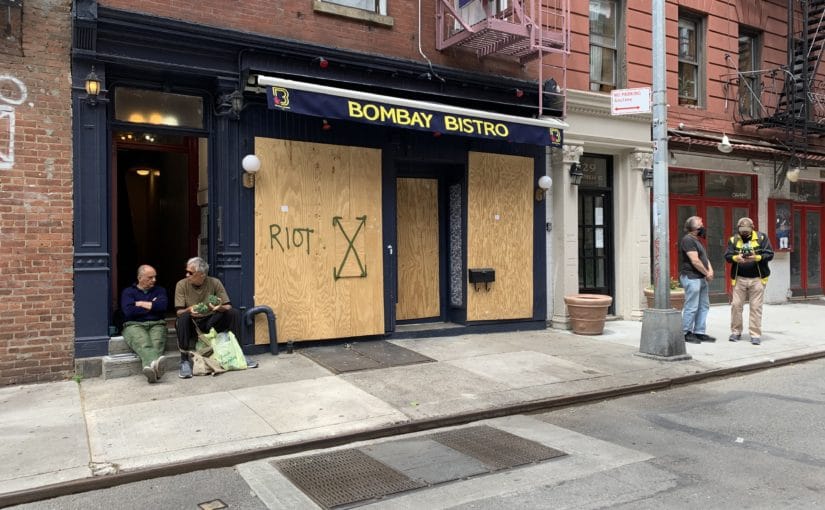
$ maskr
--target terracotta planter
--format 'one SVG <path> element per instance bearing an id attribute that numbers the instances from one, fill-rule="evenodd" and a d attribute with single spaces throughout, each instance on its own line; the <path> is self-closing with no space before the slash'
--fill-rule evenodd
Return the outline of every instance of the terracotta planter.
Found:
<path id="1" fill-rule="evenodd" d="M 590 335 L 599 335 L 603 333 L 605 320 L 608 309 L 612 302 L 612 297 L 603 295 L 593 294 L 576 294 L 578 295 L 565 296 L 564 300 L 567 307 L 570 318 L 570 322 L 572 331 L 577 334 Z"/>
<path id="2" fill-rule="evenodd" d="M 685 293 L 683 288 L 679 288 L 670 290 L 670 304 L 672 308 L 679 310 L 683 308 L 685 297 Z M 647 308 L 654 308 L 654 289 L 650 288 L 645 288 L 644 291 L 647 301 Z"/>

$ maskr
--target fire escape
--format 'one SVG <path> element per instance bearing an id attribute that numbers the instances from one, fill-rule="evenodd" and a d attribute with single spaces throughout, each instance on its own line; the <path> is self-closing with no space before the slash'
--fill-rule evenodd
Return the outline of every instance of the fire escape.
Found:
<path id="1" fill-rule="evenodd" d="M 436 0 L 436 47 L 439 51 L 454 47 L 458 47 L 472 52 L 479 58 L 494 56 L 516 59 L 523 67 L 537 61 L 538 89 L 538 116 L 547 115 L 548 111 L 561 112 L 561 116 L 566 116 L 566 104 L 565 100 L 567 57 L 569 53 L 570 27 L 569 0 Z"/>
<path id="2" fill-rule="evenodd" d="M 738 94 L 734 118 L 741 126 L 754 126 L 758 129 L 772 129 L 779 133 L 776 140 L 784 146 L 789 155 L 776 169 L 774 187 L 778 189 L 782 185 L 788 170 L 806 165 L 810 138 L 825 136 L 825 80 L 818 76 L 819 66 L 825 47 L 825 0 L 788 0 L 788 29 L 787 65 L 778 68 L 749 71 L 739 71 L 729 76 L 726 85 L 733 94 Z"/>

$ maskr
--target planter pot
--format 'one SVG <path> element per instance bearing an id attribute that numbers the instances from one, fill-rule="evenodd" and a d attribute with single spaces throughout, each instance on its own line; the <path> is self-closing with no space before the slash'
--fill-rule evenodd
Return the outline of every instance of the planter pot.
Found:
<path id="1" fill-rule="evenodd" d="M 612 302 L 612 297 L 603 295 L 593 294 L 576 294 L 578 295 L 565 296 L 564 300 L 567 307 L 570 318 L 570 322 L 572 331 L 577 334 L 590 335 L 599 335 L 603 333 L 605 320 L 608 309 Z"/>
<path id="2" fill-rule="evenodd" d="M 684 289 L 679 288 L 670 291 L 670 304 L 672 308 L 679 310 L 683 308 L 685 297 Z M 647 308 L 654 308 L 654 290 L 650 288 L 645 288 L 644 291 L 647 301 Z"/>

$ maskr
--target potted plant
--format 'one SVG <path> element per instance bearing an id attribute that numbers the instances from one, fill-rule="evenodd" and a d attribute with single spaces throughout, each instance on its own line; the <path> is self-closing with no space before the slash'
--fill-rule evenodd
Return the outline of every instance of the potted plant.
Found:
<path id="1" fill-rule="evenodd" d="M 673 308 L 680 310 L 683 308 L 685 296 L 684 288 L 682 288 L 678 279 L 671 277 L 669 282 L 670 292 L 670 303 Z M 643 290 L 647 300 L 647 308 L 654 308 L 654 289 L 652 285 L 650 285 Z"/>
<path id="2" fill-rule="evenodd" d="M 570 323 L 572 331 L 577 334 L 588 335 L 598 335 L 602 334 L 608 309 L 612 302 L 612 296 L 594 294 L 577 294 L 564 297 L 570 319 Z"/>

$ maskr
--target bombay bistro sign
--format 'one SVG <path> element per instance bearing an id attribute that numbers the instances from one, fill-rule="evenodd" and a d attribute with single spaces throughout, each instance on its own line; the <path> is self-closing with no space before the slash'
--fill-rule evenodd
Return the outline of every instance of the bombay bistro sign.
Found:
<path id="1" fill-rule="evenodd" d="M 562 146 L 562 130 L 557 127 L 526 124 L 494 117 L 487 117 L 441 111 L 437 109 L 424 107 L 420 108 L 367 99 L 353 98 L 283 86 L 266 87 L 268 108 L 330 119 L 342 119 L 365 123 L 426 131 L 435 133 L 467 136 L 520 143 L 558 147 Z M 425 106 L 439 106 L 433 103 L 420 103 Z M 530 122 L 535 119 L 523 119 Z"/>

